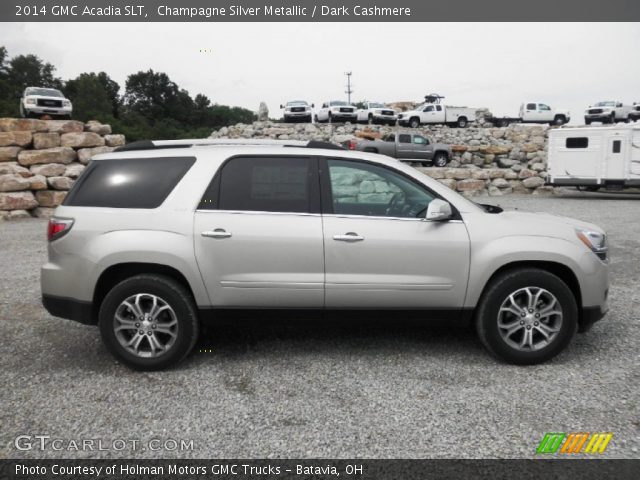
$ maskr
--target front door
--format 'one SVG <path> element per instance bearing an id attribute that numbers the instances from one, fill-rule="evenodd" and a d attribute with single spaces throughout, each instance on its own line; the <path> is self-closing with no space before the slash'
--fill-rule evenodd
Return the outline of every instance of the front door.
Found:
<path id="1" fill-rule="evenodd" d="M 625 140 L 621 137 L 617 136 L 615 137 L 608 137 L 607 142 L 606 169 L 606 179 L 625 179 Z"/>
<path id="2" fill-rule="evenodd" d="M 322 221 L 319 211 L 319 185 L 316 159 L 281 156 L 277 157 L 237 157 L 227 161 L 216 175 L 195 214 L 194 225 L 194 236 L 196 259 L 211 300 L 215 307 L 276 307 L 321 308 L 324 303 L 324 267 Z"/>
<path id="3" fill-rule="evenodd" d="M 456 310 L 463 305 L 468 279 L 470 249 L 468 233 L 463 221 L 428 222 L 424 219 L 426 208 L 435 195 L 423 186 L 394 170 L 362 161 L 331 159 L 322 164 L 324 237 L 325 245 L 325 304 L 327 308 L 383 308 Z"/>

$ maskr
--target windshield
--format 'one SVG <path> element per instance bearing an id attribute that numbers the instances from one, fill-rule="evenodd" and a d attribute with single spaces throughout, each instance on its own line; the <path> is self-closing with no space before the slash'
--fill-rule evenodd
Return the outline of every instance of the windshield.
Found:
<path id="1" fill-rule="evenodd" d="M 599 102 L 595 104 L 596 107 L 600 107 L 615 106 L 615 102 L 611 101 L 607 101 L 603 102 Z"/>
<path id="2" fill-rule="evenodd" d="M 369 108 L 384 108 L 384 104 L 380 103 L 369 103 Z"/>
<path id="3" fill-rule="evenodd" d="M 59 91 L 54 89 L 40 88 L 27 88 L 24 95 L 33 95 L 44 96 L 57 97 L 64 98 L 63 94 Z"/>
<path id="4" fill-rule="evenodd" d="M 330 104 L 330 106 L 348 106 L 348 103 L 344 101 L 331 101 Z"/>
<path id="5" fill-rule="evenodd" d="M 287 106 L 306 106 L 309 104 L 305 101 L 291 101 L 286 103 Z"/>

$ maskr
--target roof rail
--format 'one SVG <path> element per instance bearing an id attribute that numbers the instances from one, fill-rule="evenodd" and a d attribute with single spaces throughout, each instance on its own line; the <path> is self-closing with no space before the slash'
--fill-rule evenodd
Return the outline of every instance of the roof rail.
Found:
<path id="1" fill-rule="evenodd" d="M 251 146 L 273 146 L 294 147 L 328 149 L 345 149 L 341 146 L 330 142 L 312 140 L 308 141 L 285 140 L 265 139 L 186 139 L 184 140 L 167 140 L 155 141 L 145 140 L 132 142 L 123 146 L 117 147 L 113 152 L 119 152 L 160 149 L 173 148 L 187 148 L 197 146 L 219 145 L 222 146 L 226 145 L 231 146 L 236 145 L 240 146 L 244 145 Z"/>

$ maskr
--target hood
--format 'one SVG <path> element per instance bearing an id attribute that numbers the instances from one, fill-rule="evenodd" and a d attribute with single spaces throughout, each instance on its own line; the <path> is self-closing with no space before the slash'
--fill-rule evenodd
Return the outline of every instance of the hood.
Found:
<path id="1" fill-rule="evenodd" d="M 495 216 L 509 224 L 513 224 L 515 229 L 520 233 L 524 230 L 529 234 L 542 236 L 565 237 L 561 232 L 564 230 L 573 241 L 575 235 L 573 230 L 577 228 L 591 230 L 604 233 L 603 229 L 594 224 L 576 219 L 544 212 L 531 212 L 515 210 L 507 210 Z"/>

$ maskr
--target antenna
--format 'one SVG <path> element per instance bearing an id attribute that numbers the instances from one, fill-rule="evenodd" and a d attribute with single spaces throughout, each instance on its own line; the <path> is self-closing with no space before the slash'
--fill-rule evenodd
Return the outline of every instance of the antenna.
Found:
<path id="1" fill-rule="evenodd" d="M 344 72 L 347 77 L 347 84 L 345 92 L 348 96 L 348 103 L 351 104 L 351 95 L 353 92 L 351 82 L 351 78 L 352 72 L 350 71 L 348 72 Z"/>

